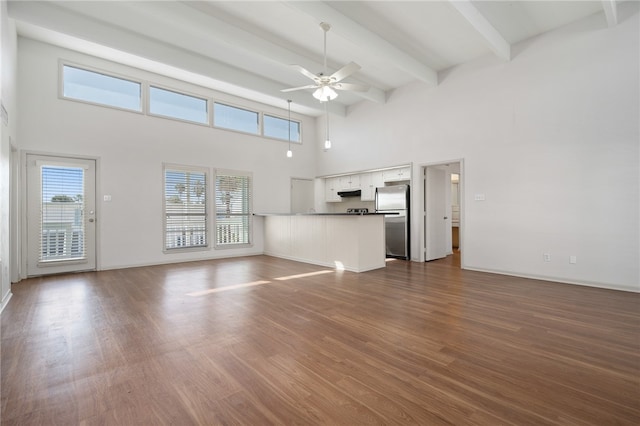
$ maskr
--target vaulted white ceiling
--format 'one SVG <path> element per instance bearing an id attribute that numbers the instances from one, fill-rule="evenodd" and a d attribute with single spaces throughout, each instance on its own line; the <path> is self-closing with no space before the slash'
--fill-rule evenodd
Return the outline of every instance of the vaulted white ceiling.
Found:
<path id="1" fill-rule="evenodd" d="M 281 89 L 308 84 L 312 82 L 289 65 L 298 64 L 315 74 L 323 70 L 323 35 L 319 22 L 329 22 L 332 27 L 327 36 L 328 69 L 331 73 L 353 60 L 361 66 L 361 70 L 343 81 L 369 85 L 370 89 L 365 93 L 339 92 L 339 98 L 329 103 L 331 112 L 344 115 L 348 106 L 361 101 L 384 103 L 392 89 L 417 81 L 427 85 L 438 85 L 438 72 L 485 55 L 494 55 L 501 61 L 512 61 L 511 45 L 597 13 L 602 13 L 603 27 L 616 25 L 617 0 L 559 1 L 500 1 L 443 0 L 439 1 L 74 1 L 9 1 L 8 9 L 21 35 L 170 76 L 279 107 L 286 105 L 286 99 L 293 99 L 292 109 L 304 114 L 319 115 L 324 110 L 310 90 L 282 93 Z"/>

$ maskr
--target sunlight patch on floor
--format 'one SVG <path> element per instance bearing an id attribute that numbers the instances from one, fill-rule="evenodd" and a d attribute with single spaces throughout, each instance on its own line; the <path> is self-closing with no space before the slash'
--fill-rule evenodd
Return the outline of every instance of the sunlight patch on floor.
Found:
<path id="1" fill-rule="evenodd" d="M 302 278 L 312 276 L 320 275 L 335 272 L 332 270 L 320 270 L 322 271 L 318 271 L 306 273 L 287 276 L 286 276 L 275 278 L 275 280 L 284 281 L 297 278 Z"/>
<path id="2" fill-rule="evenodd" d="M 222 287 L 205 290 L 197 292 L 187 293 L 188 296 L 197 297 L 219 292 L 231 290 L 256 286 L 266 284 L 272 281 L 260 280 L 262 281 L 256 281 L 247 283 L 243 283 L 229 286 Z"/>
<path id="3" fill-rule="evenodd" d="M 257 281 L 232 285 L 205 290 L 195 292 L 187 293 L 188 296 L 194 297 L 198 297 L 230 290 L 234 290 L 239 289 L 257 286 L 270 283 L 273 281 L 267 280 L 261 280 Z M 333 270 L 321 270 L 312 272 L 285 276 L 274 278 L 274 280 L 281 281 L 285 281 L 293 279 L 302 278 L 313 276 L 322 275 L 336 272 Z"/>

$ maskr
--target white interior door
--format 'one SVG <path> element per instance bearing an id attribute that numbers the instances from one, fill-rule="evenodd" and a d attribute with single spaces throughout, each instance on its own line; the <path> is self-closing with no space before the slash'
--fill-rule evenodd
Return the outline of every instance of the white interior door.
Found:
<path id="1" fill-rule="evenodd" d="M 96 218 L 95 185 L 95 160 L 35 155 L 27 155 L 27 275 L 31 276 L 75 271 L 96 270 Z"/>
<path id="2" fill-rule="evenodd" d="M 291 213 L 308 213 L 314 210 L 314 180 L 306 179 L 291 178 Z"/>
<path id="3" fill-rule="evenodd" d="M 425 167 L 425 180 L 424 184 L 425 192 L 425 260 L 428 261 L 446 257 L 447 249 L 447 220 L 446 185 L 449 184 L 446 179 L 446 171 L 435 167 Z"/>

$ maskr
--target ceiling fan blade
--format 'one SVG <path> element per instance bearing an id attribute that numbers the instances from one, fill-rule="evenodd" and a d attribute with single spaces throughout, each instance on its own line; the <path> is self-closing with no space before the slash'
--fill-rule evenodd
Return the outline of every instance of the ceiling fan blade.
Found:
<path id="1" fill-rule="evenodd" d="M 299 65 L 291 65 L 291 67 L 295 69 L 304 75 L 312 80 L 316 81 L 318 78 L 319 77 L 309 71 L 303 67 Z"/>
<path id="2" fill-rule="evenodd" d="M 319 86 L 315 85 L 305 85 L 307 86 L 293 87 L 295 88 L 282 89 L 281 92 L 288 92 L 300 90 L 307 89 L 317 88 Z"/>
<path id="3" fill-rule="evenodd" d="M 354 91 L 361 92 L 365 92 L 369 90 L 370 86 L 358 84 L 344 83 L 338 83 L 331 86 L 334 88 L 340 90 Z"/>
<path id="4" fill-rule="evenodd" d="M 330 77 L 333 81 L 338 82 L 356 72 L 362 68 L 354 62 L 350 62 L 350 63 L 346 65 L 334 73 Z"/>

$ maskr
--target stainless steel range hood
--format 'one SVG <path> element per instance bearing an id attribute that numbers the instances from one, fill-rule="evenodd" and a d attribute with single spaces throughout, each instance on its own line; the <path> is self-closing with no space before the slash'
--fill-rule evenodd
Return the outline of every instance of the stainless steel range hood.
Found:
<path id="1" fill-rule="evenodd" d="M 337 195 L 341 197 L 360 197 L 361 195 L 361 191 L 359 188 L 358 190 L 354 190 L 340 191 L 337 192 Z"/>

